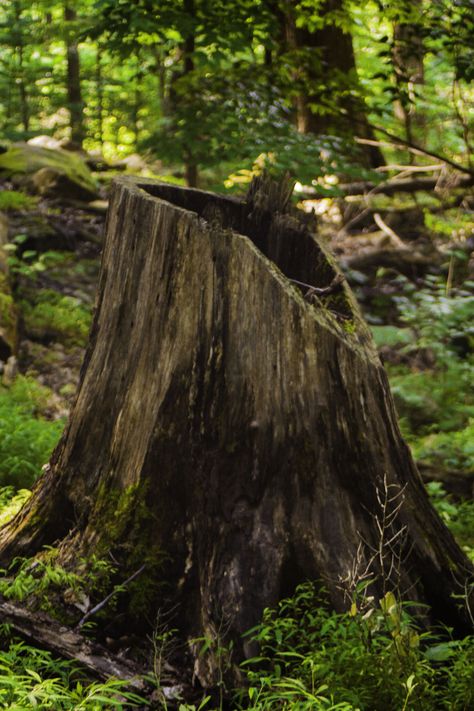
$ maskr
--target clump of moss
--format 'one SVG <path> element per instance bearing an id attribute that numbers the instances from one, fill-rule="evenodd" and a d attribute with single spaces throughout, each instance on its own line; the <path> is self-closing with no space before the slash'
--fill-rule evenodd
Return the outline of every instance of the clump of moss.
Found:
<path id="1" fill-rule="evenodd" d="M 49 389 L 41 386 L 32 379 L 24 376 L 18 376 L 10 387 L 0 386 L 0 486 L 11 485 L 17 488 L 30 487 L 41 472 L 41 468 L 48 460 L 59 438 L 64 426 L 63 421 L 50 421 L 45 416 L 48 409 L 51 393 Z"/>
<path id="2" fill-rule="evenodd" d="M 26 211 L 34 209 L 36 207 L 38 200 L 36 197 L 30 196 L 22 192 L 11 190 L 0 191 L 0 211 Z"/>
<path id="3" fill-rule="evenodd" d="M 26 301 L 21 301 L 21 308 L 27 333 L 39 340 L 57 340 L 69 346 L 85 346 L 90 328 L 92 316 L 90 308 L 81 303 L 79 299 L 69 296 L 62 295 L 52 290 L 44 289 L 37 292 L 34 305 Z"/>

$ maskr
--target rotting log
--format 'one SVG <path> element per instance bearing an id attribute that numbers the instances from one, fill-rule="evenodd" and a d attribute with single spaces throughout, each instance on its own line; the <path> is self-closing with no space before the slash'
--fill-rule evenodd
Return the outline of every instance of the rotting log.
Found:
<path id="1" fill-rule="evenodd" d="M 474 185 L 474 175 L 455 175 L 449 183 L 443 184 L 439 177 L 432 178 L 428 177 L 404 178 L 388 180 L 380 183 L 375 183 L 368 181 L 362 181 L 346 184 L 337 185 L 338 193 L 337 197 L 344 197 L 382 194 L 391 196 L 400 193 L 412 193 L 426 191 L 446 190 L 451 191 L 458 189 L 468 189 Z M 320 198 L 327 198 L 327 190 L 321 191 L 316 188 L 306 188 L 298 192 L 298 197 L 302 200 L 312 200 Z"/>
<path id="2" fill-rule="evenodd" d="M 255 184 L 245 201 L 143 179 L 119 178 L 111 195 L 96 312 L 71 419 L 46 471 L 23 510 L 0 533 L 0 558 L 4 563 L 17 555 L 30 556 L 47 544 L 59 546 L 59 562 L 73 566 L 80 557 L 112 555 L 130 573 L 146 564 L 139 584 L 149 592 L 141 617 L 152 621 L 158 610 L 176 610 L 173 625 L 185 639 L 204 637 L 233 640 L 236 660 L 253 650 L 240 636 L 260 619 L 262 611 L 307 579 L 323 580 L 335 607 L 343 607 L 347 589 L 369 569 L 376 596 L 391 588 L 431 606 L 433 617 L 464 632 L 472 627 L 467 613 L 451 595 L 463 592 L 473 568 L 432 507 L 399 428 L 384 369 L 347 283 L 340 280 L 338 268 L 308 227 L 277 207 L 287 201 L 288 193 L 275 191 L 268 202 L 265 181 Z M 217 662 L 195 652 L 195 672 L 203 685 L 213 685 Z M 317 288 L 310 300 L 292 279 Z M 138 630 L 132 614 L 133 604 L 125 613 Z"/>
<path id="3" fill-rule="evenodd" d="M 105 680 L 112 676 L 116 677 L 128 682 L 129 687 L 142 692 L 147 687 L 143 679 L 145 669 L 129 661 L 115 656 L 100 645 L 85 638 L 75 631 L 59 623 L 44 613 L 37 612 L 33 615 L 24 607 L 0 598 L 0 613 L 2 620 L 10 625 L 13 631 L 27 640 L 67 659 L 75 660 L 95 676 Z"/>

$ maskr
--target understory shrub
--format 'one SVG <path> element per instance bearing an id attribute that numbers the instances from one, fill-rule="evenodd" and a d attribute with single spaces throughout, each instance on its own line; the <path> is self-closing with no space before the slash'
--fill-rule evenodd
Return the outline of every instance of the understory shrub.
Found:
<path id="1" fill-rule="evenodd" d="M 469 499 L 458 501 L 452 496 L 450 496 L 439 482 L 428 482 L 427 488 L 432 502 L 438 513 L 451 531 L 461 546 L 474 563 L 474 499 Z"/>
<path id="2" fill-rule="evenodd" d="M 93 682 L 85 676 L 76 663 L 55 659 L 49 652 L 29 646 L 19 640 L 11 640 L 4 643 L 4 648 L 0 650 L 0 708 L 20 711 L 30 709 L 61 711 L 97 711 L 104 709 L 119 711 L 128 707 L 143 707 L 144 700 L 127 689 L 127 682 L 111 678 L 106 682 Z"/>
<path id="3" fill-rule="evenodd" d="M 262 623 L 250 632 L 260 648 L 260 655 L 244 664 L 249 685 L 239 707 L 254 711 L 281 710 L 303 711 L 310 710 L 372 711 L 380 709 L 387 711 L 431 711 L 435 709 L 468 710 L 474 705 L 474 636 L 459 641 L 452 639 L 448 630 L 437 632 L 421 632 L 405 606 L 400 604 L 390 592 L 377 605 L 373 599 L 362 596 L 359 603 L 356 599 L 348 612 L 341 614 L 331 611 L 322 593 L 310 582 L 299 587 L 293 597 L 280 602 L 277 608 L 265 610 Z"/>

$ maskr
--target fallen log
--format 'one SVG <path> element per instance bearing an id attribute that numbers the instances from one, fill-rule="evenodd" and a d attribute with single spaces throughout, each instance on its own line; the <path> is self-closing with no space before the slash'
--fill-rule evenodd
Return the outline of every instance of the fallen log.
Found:
<path id="1" fill-rule="evenodd" d="M 451 190 L 462 188 L 468 188 L 474 185 L 474 176 L 470 175 L 459 175 L 450 183 L 445 185 L 441 182 L 439 177 L 434 178 L 428 177 L 423 177 L 400 179 L 395 179 L 383 182 L 379 184 L 368 181 L 360 181 L 352 183 L 337 185 L 338 197 L 347 197 L 372 194 L 373 195 L 378 194 L 393 195 L 397 193 L 412 193 L 420 191 L 432 191 L 442 187 Z M 320 190 L 316 187 L 314 188 L 306 188 L 297 192 L 298 198 L 302 200 L 311 200 L 329 197 L 326 190 Z"/>
<path id="2" fill-rule="evenodd" d="M 388 269 L 392 269 L 410 278 L 421 275 L 434 266 L 434 255 L 427 256 L 406 248 L 390 249 L 381 248 L 375 249 L 349 257 L 340 258 L 341 267 L 345 270 L 349 269 L 364 272 L 362 273 L 374 272 L 381 267 Z"/>
<path id="3" fill-rule="evenodd" d="M 0 596 L 0 614 L 4 622 L 8 623 L 13 631 L 25 639 L 66 659 L 75 660 L 96 677 L 103 680 L 114 677 L 128 682 L 129 686 L 138 691 L 146 690 L 147 684 L 143 677 L 147 670 L 132 661 L 114 656 L 100 644 L 90 641 L 77 632 L 66 626 L 59 623 L 44 613 L 33 613 L 28 609 L 8 601 Z"/>

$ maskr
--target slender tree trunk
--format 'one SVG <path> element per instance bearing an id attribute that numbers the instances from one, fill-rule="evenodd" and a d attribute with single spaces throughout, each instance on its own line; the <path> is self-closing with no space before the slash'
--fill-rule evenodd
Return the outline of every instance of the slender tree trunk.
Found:
<path id="1" fill-rule="evenodd" d="M 185 151 L 185 179 L 188 187 L 197 187 L 198 183 L 198 166 L 193 154 L 194 152 L 192 145 L 188 145 Z M 191 74 L 194 70 L 195 35 L 193 31 L 186 36 L 184 47 L 184 75 Z M 196 10 L 194 0 L 184 0 L 184 6 L 185 10 L 191 18 L 195 17 Z"/>
<path id="2" fill-rule="evenodd" d="M 104 120 L 104 94 L 103 87 L 102 64 L 102 53 L 100 45 L 98 43 L 96 54 L 96 67 L 95 80 L 96 86 L 97 108 L 97 122 L 98 130 L 97 130 L 100 146 L 103 147 L 104 139 L 104 131 L 103 126 Z"/>
<path id="3" fill-rule="evenodd" d="M 147 180 L 121 178 L 116 182 L 110 204 L 97 308 L 76 400 L 67 429 L 31 499 L 14 520 L 0 531 L 0 558 L 4 564 L 17 555 L 30 556 L 44 545 L 59 545 L 59 562 L 73 566 L 91 554 L 120 561 L 124 575 L 146 565 L 140 580 L 138 620 L 153 619 L 157 611 L 175 609 L 174 625 L 185 640 L 206 636 L 219 645 L 234 641 L 235 661 L 254 651 L 240 636 L 260 619 L 263 608 L 274 603 L 305 579 L 323 579 L 336 607 L 344 606 L 345 594 L 369 569 L 375 596 L 392 588 L 431 605 L 435 618 L 459 629 L 470 629 L 469 617 L 451 596 L 461 592 L 473 569 L 431 505 L 398 426 L 385 372 L 348 286 L 325 251 L 306 226 L 282 211 L 289 195 L 258 182 L 245 202 Z M 205 686 L 215 683 L 220 664 L 211 644 L 209 655 L 194 654 L 195 672 Z M 137 599 L 132 598 L 125 617 L 138 633 Z M 308 297 L 292 279 L 318 287 Z"/>
<path id="4" fill-rule="evenodd" d="M 134 81 L 133 110 L 132 108 L 133 127 L 135 138 L 135 148 L 138 144 L 140 130 L 139 123 L 139 113 L 142 106 L 142 93 L 141 89 L 143 77 L 143 72 L 140 63 L 140 57 L 137 55 L 137 63 Z"/>
<path id="5" fill-rule="evenodd" d="M 22 27 L 22 10 L 19 2 L 15 1 L 14 5 L 15 21 L 17 30 L 16 37 L 16 49 L 18 61 L 18 87 L 21 119 L 24 133 L 28 133 L 30 126 L 30 117 L 29 100 L 25 72 L 24 51 L 25 45 Z"/>
<path id="6" fill-rule="evenodd" d="M 71 141 L 73 144 L 81 148 L 85 136 L 83 106 L 81 87 L 80 62 L 78 43 L 72 36 L 70 29 L 68 29 L 66 43 L 67 69 L 67 98 L 70 115 Z M 66 26 L 70 28 L 70 24 L 77 20 L 77 12 L 71 5 L 70 0 L 66 0 L 64 7 L 64 18 Z"/>

